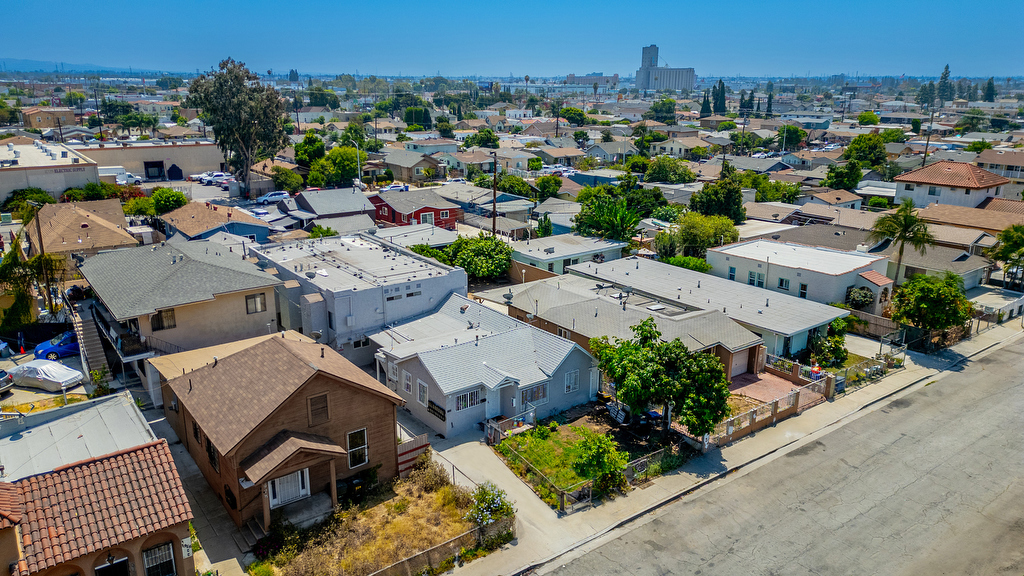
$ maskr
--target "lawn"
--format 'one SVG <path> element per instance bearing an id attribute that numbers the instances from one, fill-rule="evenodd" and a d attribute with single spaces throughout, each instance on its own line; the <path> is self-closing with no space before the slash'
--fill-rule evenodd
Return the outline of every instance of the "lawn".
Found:
<path id="1" fill-rule="evenodd" d="M 747 396 L 736 394 L 731 394 L 727 400 L 730 410 L 730 416 L 738 416 L 748 412 L 762 405 L 762 403 Z"/>
<path id="2" fill-rule="evenodd" d="M 6 403 L 0 404 L 0 407 L 6 412 L 19 412 L 25 414 L 44 411 L 64 406 L 65 402 L 62 395 L 58 395 L 49 398 L 41 399 L 26 403 L 16 405 L 12 403 Z M 67 404 L 72 404 L 86 400 L 88 397 L 83 394 L 67 394 Z"/>
<path id="3" fill-rule="evenodd" d="M 311 574 L 336 574 L 359 575 L 369 574 L 464 534 L 476 526 L 467 517 L 474 504 L 473 492 L 453 485 L 440 465 L 428 461 L 419 466 L 406 480 L 400 480 L 371 496 L 365 504 L 338 511 L 322 524 L 300 531 L 289 526 L 273 525 L 269 536 L 255 545 L 254 552 L 260 561 L 249 567 L 250 575 L 271 576 L 273 565 L 281 576 L 297 576 Z"/>
<path id="4" fill-rule="evenodd" d="M 840 371 L 858 364 L 865 361 L 869 359 L 869 358 L 862 356 L 856 354 L 848 351 L 848 356 L 846 360 L 842 366 L 831 369 L 831 371 Z"/>

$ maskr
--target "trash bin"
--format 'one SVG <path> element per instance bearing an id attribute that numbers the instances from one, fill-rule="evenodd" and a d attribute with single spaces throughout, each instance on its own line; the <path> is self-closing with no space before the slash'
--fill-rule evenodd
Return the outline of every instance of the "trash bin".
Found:
<path id="1" fill-rule="evenodd" d="M 5 342 L 0 342 L 0 357 L 4 358 L 8 358 L 12 355 L 12 351 L 9 345 Z"/>

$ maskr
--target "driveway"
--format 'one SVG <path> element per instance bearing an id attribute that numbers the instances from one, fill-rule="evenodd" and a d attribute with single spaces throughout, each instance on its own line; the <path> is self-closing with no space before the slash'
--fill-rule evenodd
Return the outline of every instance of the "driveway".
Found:
<path id="1" fill-rule="evenodd" d="M 971 362 L 961 373 L 895 397 L 834 431 L 806 439 L 758 467 L 729 476 L 693 496 L 669 505 L 644 520 L 612 533 L 542 569 L 540 573 L 572 575 L 617 574 L 654 575 L 671 574 L 987 574 L 1024 572 L 1024 509 L 1024 461 L 1020 456 L 1024 428 L 1018 425 L 1024 400 L 1024 343 L 1018 342 Z"/>

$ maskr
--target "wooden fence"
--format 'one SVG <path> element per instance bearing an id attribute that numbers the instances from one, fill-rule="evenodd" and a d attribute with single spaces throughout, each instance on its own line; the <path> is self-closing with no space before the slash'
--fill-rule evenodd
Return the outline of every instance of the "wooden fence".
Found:
<path id="1" fill-rule="evenodd" d="M 398 445 L 398 467 L 400 478 L 406 478 L 414 465 L 417 458 L 428 450 L 430 446 L 429 440 L 427 434 L 422 434 Z"/>
<path id="2" fill-rule="evenodd" d="M 536 267 L 516 261 L 512 261 L 511 265 L 508 271 L 508 276 L 512 283 L 516 284 L 526 282 L 531 282 L 550 278 L 558 275 L 558 274 Z"/>
<path id="3" fill-rule="evenodd" d="M 867 323 L 866 326 L 860 324 L 851 327 L 851 331 L 860 334 L 880 338 L 897 330 L 900 328 L 899 324 L 887 318 L 855 310 L 850 310 L 851 314 L 857 318 Z"/>

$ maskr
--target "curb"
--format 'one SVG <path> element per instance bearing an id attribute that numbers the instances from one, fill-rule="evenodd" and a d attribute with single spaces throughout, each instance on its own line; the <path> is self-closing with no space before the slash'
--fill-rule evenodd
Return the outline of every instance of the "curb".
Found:
<path id="1" fill-rule="evenodd" d="M 949 370 L 995 347 L 1022 336 L 1024 332 L 1018 332 L 1002 340 L 991 344 L 969 355 L 952 362 L 941 369 L 912 381 L 842 416 L 799 438 L 783 444 L 748 461 L 736 465 L 724 471 L 697 483 L 675 494 L 669 496 L 594 534 L 579 541 L 568 547 L 532 564 L 511 573 L 511 576 L 524 576 L 560 557 L 589 543 L 615 530 L 715 482 L 722 479 L 735 472 L 761 461 L 790 446 L 835 425 L 841 421 L 868 408 L 878 404 L 924 381 Z"/>

